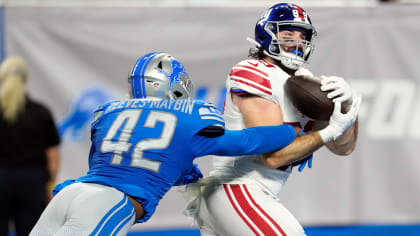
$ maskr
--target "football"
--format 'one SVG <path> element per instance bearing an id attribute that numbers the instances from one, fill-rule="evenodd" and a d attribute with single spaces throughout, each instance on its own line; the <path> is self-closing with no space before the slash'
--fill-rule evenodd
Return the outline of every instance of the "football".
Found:
<path id="1" fill-rule="evenodd" d="M 312 119 L 317 120 L 328 121 L 331 114 L 332 114 L 334 106 L 333 102 L 327 97 L 328 92 L 324 92 L 320 90 L 320 80 L 315 78 L 311 78 L 303 76 L 292 76 L 286 80 L 285 89 L 287 95 L 296 109 L 304 115 Z"/>

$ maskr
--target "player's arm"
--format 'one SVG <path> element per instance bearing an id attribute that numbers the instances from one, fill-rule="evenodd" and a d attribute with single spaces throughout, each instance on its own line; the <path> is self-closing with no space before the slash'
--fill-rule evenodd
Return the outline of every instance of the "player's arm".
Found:
<path id="1" fill-rule="evenodd" d="M 321 90 L 328 92 L 328 97 L 334 101 L 341 102 L 343 107 L 343 112 L 348 112 L 354 102 L 357 102 L 357 94 L 343 78 L 335 76 L 321 76 Z M 347 130 L 339 137 L 335 140 L 331 141 L 326 144 L 329 150 L 338 155 L 350 155 L 355 148 L 358 134 L 358 121 L 356 118 L 355 124 Z M 315 124 L 314 129 L 320 129 L 323 125 L 324 127 L 329 123 L 316 122 L 319 124 Z"/>
<path id="2" fill-rule="evenodd" d="M 283 124 L 283 117 L 282 110 L 279 105 L 258 96 L 239 96 L 235 94 L 232 94 L 232 99 L 234 103 L 243 115 L 245 123 L 247 127 L 252 127 L 264 125 L 278 125 Z M 265 165 L 271 168 L 277 168 L 300 160 L 306 157 L 319 148 L 324 144 L 318 132 L 315 132 L 297 137 L 293 142 L 283 148 L 264 155 L 265 159 Z M 274 134 L 271 138 L 278 138 Z"/>
<path id="3" fill-rule="evenodd" d="M 296 162 L 305 158 L 331 140 L 335 140 L 346 130 L 353 125 L 357 116 L 361 101 L 361 97 L 357 97 L 350 109 L 346 114 L 341 114 L 341 103 L 336 102 L 334 106 L 334 112 L 330 119 L 328 126 L 321 130 L 312 133 L 297 137 L 291 144 L 275 152 L 265 154 L 264 163 L 268 168 L 276 168 Z M 247 127 L 277 123 L 283 123 L 283 118 L 281 109 L 277 104 L 259 97 L 244 97 L 233 94 L 232 98 L 235 104 L 243 115 Z"/>
<path id="4" fill-rule="evenodd" d="M 212 126 L 205 128 L 206 132 L 200 132 L 193 138 L 193 151 L 195 156 L 214 155 L 231 156 L 260 154 L 279 149 L 288 145 L 295 139 L 296 134 L 292 126 L 288 125 L 274 125 L 270 126 L 264 126 L 252 127 L 241 130 L 223 130 L 217 126 Z"/>
<path id="5" fill-rule="evenodd" d="M 358 134 L 358 120 L 357 118 L 355 124 L 343 133 L 340 137 L 335 140 L 331 141 L 326 144 L 326 147 L 332 152 L 337 155 L 346 156 L 351 154 L 354 150 L 356 145 Z M 314 130 L 319 130 L 327 126 L 329 122 L 316 121 L 314 125 Z"/>

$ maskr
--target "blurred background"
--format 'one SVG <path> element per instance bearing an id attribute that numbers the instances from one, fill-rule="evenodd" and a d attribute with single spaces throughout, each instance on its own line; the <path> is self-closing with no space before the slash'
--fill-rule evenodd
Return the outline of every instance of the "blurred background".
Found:
<path id="1" fill-rule="evenodd" d="M 281 201 L 305 227 L 308 235 L 420 235 L 420 39 L 420 2 L 416 0 L 377 1 L 373 0 L 308 0 L 295 2 L 307 11 L 318 32 L 315 51 L 308 67 L 317 75 L 336 75 L 346 78 L 363 96 L 363 106 L 361 110 L 358 146 L 350 157 L 337 157 L 322 149 L 315 153 L 312 169 L 306 169 L 302 172 L 294 171 L 280 196 Z M 26 59 L 29 69 L 28 89 L 32 97 L 51 108 L 62 138 L 60 150 L 61 162 L 58 179 L 76 178 L 86 173 L 90 141 L 90 122 L 95 108 L 106 101 L 127 97 L 127 75 L 138 57 L 152 51 L 163 51 L 171 53 L 183 63 L 194 81 L 196 98 L 210 100 L 222 110 L 225 93 L 225 80 L 232 66 L 247 57 L 250 46 L 245 37 L 253 37 L 254 25 L 265 9 L 281 1 L 243 0 L 136 0 L 117 1 L 93 0 L 0 0 L 0 61 L 9 56 L 16 55 Z M 199 235 L 198 229 L 189 218 L 182 215 L 184 201 L 177 191 L 171 190 L 161 202 L 155 215 L 147 223 L 134 225 L 131 235 Z M 206 175 L 211 167 L 211 158 L 200 158 L 197 162 Z"/>

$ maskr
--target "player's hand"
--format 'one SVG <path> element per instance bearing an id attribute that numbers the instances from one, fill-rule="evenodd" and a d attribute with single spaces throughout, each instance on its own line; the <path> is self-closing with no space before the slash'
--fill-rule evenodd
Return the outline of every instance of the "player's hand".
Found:
<path id="1" fill-rule="evenodd" d="M 296 166 L 299 166 L 298 171 L 301 172 L 303 171 L 307 163 L 308 168 L 311 168 L 312 166 L 313 154 L 312 152 L 309 156 L 304 159 L 295 162 L 291 164 L 292 168 Z M 301 136 L 305 135 L 305 132 L 302 128 L 299 136 Z"/>
<path id="2" fill-rule="evenodd" d="M 311 156 L 306 157 L 306 158 L 299 161 L 295 162 L 291 164 L 293 168 L 294 167 L 299 165 L 298 171 L 301 172 L 303 171 L 306 166 L 307 163 L 308 168 L 311 168 L 312 166 L 313 154 L 309 155 Z"/>
<path id="3" fill-rule="evenodd" d="M 203 175 L 197 164 L 193 164 L 191 170 L 183 173 L 183 175 L 175 182 L 174 186 L 184 185 L 195 182 L 202 178 L 203 176 Z"/>
<path id="4" fill-rule="evenodd" d="M 334 110 L 331 116 L 329 121 L 329 125 L 325 128 L 319 131 L 319 133 L 325 144 L 326 143 L 332 140 L 335 140 L 349 128 L 354 124 L 357 118 L 361 103 L 362 99 L 360 95 L 356 95 L 352 104 L 348 112 L 344 114 L 341 110 L 342 101 L 334 101 Z"/>
<path id="5" fill-rule="evenodd" d="M 333 99 L 333 102 L 342 102 L 343 105 L 347 104 L 349 106 L 351 105 L 356 95 L 357 97 L 356 93 L 344 79 L 340 77 L 334 76 L 326 76 L 322 75 L 324 76 L 320 76 L 321 80 L 321 91 L 330 91 L 327 95 L 328 98 Z"/>

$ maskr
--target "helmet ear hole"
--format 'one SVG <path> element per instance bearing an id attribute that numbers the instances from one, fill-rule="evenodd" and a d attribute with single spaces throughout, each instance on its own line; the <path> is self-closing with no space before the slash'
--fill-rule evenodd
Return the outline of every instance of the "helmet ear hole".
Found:
<path id="1" fill-rule="evenodd" d="M 159 62 L 157 67 L 160 69 L 163 69 L 162 62 L 161 60 L 160 62 Z"/>
<path id="2" fill-rule="evenodd" d="M 183 94 L 182 93 L 178 91 L 174 91 L 174 95 L 178 98 L 183 96 Z"/>

